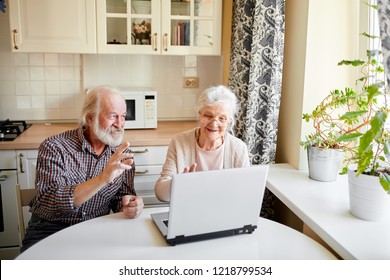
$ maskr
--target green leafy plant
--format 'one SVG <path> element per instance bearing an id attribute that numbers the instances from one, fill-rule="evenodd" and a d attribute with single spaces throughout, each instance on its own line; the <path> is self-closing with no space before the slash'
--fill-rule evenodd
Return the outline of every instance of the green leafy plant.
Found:
<path id="1" fill-rule="evenodd" d="M 353 152 L 354 147 L 351 146 L 351 142 L 357 137 L 359 129 L 368 122 L 368 117 L 364 115 L 367 111 L 369 106 L 366 96 L 357 94 L 352 88 L 346 88 L 343 90 L 335 90 L 330 92 L 312 112 L 303 114 L 303 119 L 307 122 L 312 122 L 315 132 L 307 136 L 305 140 L 299 143 L 305 148 L 309 146 L 314 146 L 323 149 L 341 149 Z M 340 139 L 342 136 L 342 142 Z"/>
<path id="2" fill-rule="evenodd" d="M 357 90 L 346 88 L 342 90 L 337 89 L 333 91 L 310 113 L 303 114 L 303 119 L 308 122 L 312 122 L 315 132 L 307 136 L 305 140 L 300 142 L 302 147 L 314 146 L 324 149 L 342 149 L 345 153 L 344 167 L 341 174 L 346 174 L 348 165 L 353 163 L 357 163 L 357 175 L 366 174 L 378 176 L 382 186 L 390 195 L 390 171 L 389 167 L 390 157 L 390 142 L 389 129 L 387 122 L 390 111 L 389 106 L 389 92 L 384 82 L 384 69 L 380 59 L 382 55 L 379 50 L 367 50 L 367 60 L 343 60 L 337 64 L 341 66 L 345 65 L 359 68 L 361 75 L 356 82 Z M 365 33 L 361 35 L 371 39 L 379 39 Z"/>
<path id="3" fill-rule="evenodd" d="M 389 167 L 390 157 L 389 149 L 390 141 L 389 129 L 387 122 L 390 111 L 389 106 L 389 91 L 384 82 L 384 69 L 382 63 L 377 59 L 382 57 L 382 53 L 378 50 L 367 50 L 367 61 L 356 60 L 352 61 L 343 61 L 338 64 L 341 65 L 359 66 L 362 76 L 357 80 L 357 84 L 361 84 L 359 94 L 366 103 L 366 109 L 362 111 L 357 111 L 359 129 L 352 134 L 340 135 L 337 140 L 343 143 L 349 143 L 352 141 L 359 144 L 351 150 L 352 153 L 346 157 L 346 166 L 343 167 L 342 173 L 347 173 L 347 165 L 353 163 L 357 163 L 357 176 L 364 173 L 370 175 L 378 176 L 382 186 L 390 195 L 390 171 Z M 371 39 L 378 39 L 365 33 L 363 35 Z"/>

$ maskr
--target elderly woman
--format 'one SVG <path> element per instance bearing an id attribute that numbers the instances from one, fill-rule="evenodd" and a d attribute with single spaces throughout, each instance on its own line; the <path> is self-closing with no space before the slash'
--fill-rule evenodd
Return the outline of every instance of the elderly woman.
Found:
<path id="1" fill-rule="evenodd" d="M 234 121 L 234 116 L 237 110 L 237 99 L 234 93 L 225 86 L 217 86 L 206 89 L 199 97 L 197 107 L 198 107 L 199 119 L 198 127 L 188 131 L 183 132 L 175 136 L 171 141 L 167 154 L 166 160 L 162 168 L 161 174 L 155 185 L 155 194 L 160 201 L 170 201 L 171 184 L 172 174 L 221 169 L 229 168 L 250 167 L 247 147 L 245 143 L 228 132 L 233 127 Z"/>

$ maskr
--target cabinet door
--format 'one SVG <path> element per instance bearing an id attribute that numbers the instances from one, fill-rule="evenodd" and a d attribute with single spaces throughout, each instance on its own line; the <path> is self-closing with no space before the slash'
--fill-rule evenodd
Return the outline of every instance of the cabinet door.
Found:
<path id="1" fill-rule="evenodd" d="M 171 1 L 162 1 L 162 38 L 162 53 L 168 54 L 191 55 L 221 55 L 221 33 L 222 11 L 222 0 L 193 0 L 185 1 L 173 0 Z"/>
<path id="2" fill-rule="evenodd" d="M 9 2 L 10 19 L 12 50 L 15 52 L 45 52 L 68 53 L 96 53 L 96 23 L 95 0 L 13 0 Z"/>
<path id="3" fill-rule="evenodd" d="M 162 54 L 173 55 L 221 55 L 221 38 L 222 0 L 188 0 L 184 1 L 176 0 L 97 0 L 98 53 Z"/>
<path id="4" fill-rule="evenodd" d="M 155 197 L 154 188 L 155 183 L 159 177 L 161 172 L 163 163 L 165 162 L 168 146 L 144 146 L 140 147 L 131 147 L 132 151 L 134 154 L 134 158 L 136 167 L 136 171 L 134 183 L 135 189 L 138 196 L 142 196 L 144 201 L 145 207 L 151 207 L 158 206 L 167 205 L 166 203 L 162 203 Z"/>
<path id="5" fill-rule="evenodd" d="M 18 182 L 20 185 L 22 189 L 36 188 L 35 187 L 36 164 L 38 154 L 38 150 L 17 150 L 16 153 L 16 158 L 18 174 Z"/>
<path id="6" fill-rule="evenodd" d="M 121 0 L 97 0 L 97 19 L 98 41 L 98 53 L 121 53 L 144 54 L 149 54 L 160 53 L 160 0 L 129 0 L 125 1 Z"/>

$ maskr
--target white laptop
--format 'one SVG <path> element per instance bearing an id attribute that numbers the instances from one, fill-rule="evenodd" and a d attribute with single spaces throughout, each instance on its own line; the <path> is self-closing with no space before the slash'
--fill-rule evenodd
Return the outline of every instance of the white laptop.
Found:
<path id="1" fill-rule="evenodd" d="M 189 242 L 253 232 L 256 229 L 261 209 L 269 166 L 265 165 L 258 165 L 246 168 L 239 168 L 176 174 L 172 177 L 171 198 L 169 212 L 150 214 L 153 220 L 165 238 L 168 244 L 173 245 Z"/>

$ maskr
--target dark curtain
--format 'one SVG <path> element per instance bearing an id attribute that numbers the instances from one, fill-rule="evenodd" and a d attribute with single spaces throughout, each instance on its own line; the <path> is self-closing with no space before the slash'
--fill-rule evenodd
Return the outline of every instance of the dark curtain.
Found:
<path id="1" fill-rule="evenodd" d="M 237 121 L 234 130 L 235 135 L 244 141 L 248 146 L 252 165 L 263 164 L 270 164 L 275 162 L 276 147 L 281 93 L 283 60 L 285 21 L 285 0 L 233 0 L 232 38 L 231 59 L 229 82 L 229 87 L 237 94 L 241 109 L 236 117 Z M 273 219 L 273 204 L 274 196 L 266 189 L 262 210 L 260 216 Z"/>

